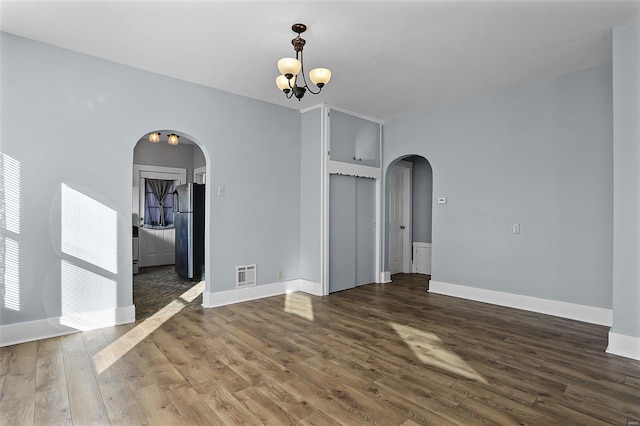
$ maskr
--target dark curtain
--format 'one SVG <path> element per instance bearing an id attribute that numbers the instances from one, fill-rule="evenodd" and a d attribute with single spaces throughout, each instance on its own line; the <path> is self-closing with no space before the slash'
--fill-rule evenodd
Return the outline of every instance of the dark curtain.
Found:
<path id="1" fill-rule="evenodd" d="M 151 225 L 167 226 L 172 224 L 172 202 L 173 198 L 171 195 L 174 183 L 172 180 L 153 179 L 145 179 L 146 183 L 147 193 L 150 189 L 152 196 L 147 196 L 146 216 L 149 220 L 148 224 Z"/>

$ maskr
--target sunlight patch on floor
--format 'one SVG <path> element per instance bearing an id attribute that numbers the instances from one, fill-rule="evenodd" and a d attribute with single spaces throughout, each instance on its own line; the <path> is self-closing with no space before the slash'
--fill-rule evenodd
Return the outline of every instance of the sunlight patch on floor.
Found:
<path id="1" fill-rule="evenodd" d="M 298 316 L 306 320 L 314 322 L 313 305 L 310 296 L 303 293 L 296 292 L 294 293 L 287 293 L 285 297 L 285 304 L 284 311 Z"/>
<path id="2" fill-rule="evenodd" d="M 177 299 L 168 304 L 153 315 L 141 323 L 93 356 L 93 360 L 97 374 L 100 374 L 111 366 L 168 320 L 183 309 L 186 305 L 196 299 L 203 291 L 205 287 L 205 281 L 201 281 L 185 292 Z"/>
<path id="3" fill-rule="evenodd" d="M 487 384 L 487 380 L 478 373 L 466 362 L 458 355 L 448 349 L 445 343 L 435 334 L 409 326 L 390 322 L 391 327 L 395 330 L 398 335 L 413 352 L 422 363 L 459 376 Z"/>

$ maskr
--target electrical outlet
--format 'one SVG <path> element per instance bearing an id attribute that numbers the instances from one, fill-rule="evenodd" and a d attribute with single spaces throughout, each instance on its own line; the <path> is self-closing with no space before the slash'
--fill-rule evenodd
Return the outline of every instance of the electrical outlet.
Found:
<path id="1" fill-rule="evenodd" d="M 513 234 L 519 234 L 520 232 L 520 224 L 518 223 L 514 223 L 512 226 L 512 230 Z"/>
<path id="2" fill-rule="evenodd" d="M 283 277 L 283 271 L 281 270 L 279 270 L 277 276 L 278 279 L 282 279 Z"/>

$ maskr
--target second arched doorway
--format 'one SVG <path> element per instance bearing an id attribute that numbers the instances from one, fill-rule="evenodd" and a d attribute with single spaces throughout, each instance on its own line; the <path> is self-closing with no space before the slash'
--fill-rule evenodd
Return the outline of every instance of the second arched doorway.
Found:
<path id="1" fill-rule="evenodd" d="M 432 226 L 433 174 L 431 165 L 427 159 L 419 155 L 407 155 L 397 159 L 390 164 L 386 173 L 386 213 L 387 221 L 386 225 L 387 257 L 386 261 L 390 274 L 409 273 L 431 274 Z"/>

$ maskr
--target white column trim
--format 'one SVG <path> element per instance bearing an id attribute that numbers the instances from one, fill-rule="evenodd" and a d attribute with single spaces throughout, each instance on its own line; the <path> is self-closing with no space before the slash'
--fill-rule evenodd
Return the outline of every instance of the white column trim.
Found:
<path id="1" fill-rule="evenodd" d="M 329 109 L 323 104 L 321 111 L 321 137 L 322 141 L 321 172 L 321 260 L 320 271 L 321 295 L 329 295 L 329 203 L 330 179 L 328 170 L 329 154 L 329 138 L 330 130 Z"/>
<path id="2" fill-rule="evenodd" d="M 391 275 L 389 271 L 381 271 L 379 275 L 379 283 L 388 283 L 392 282 L 391 277 Z"/>

